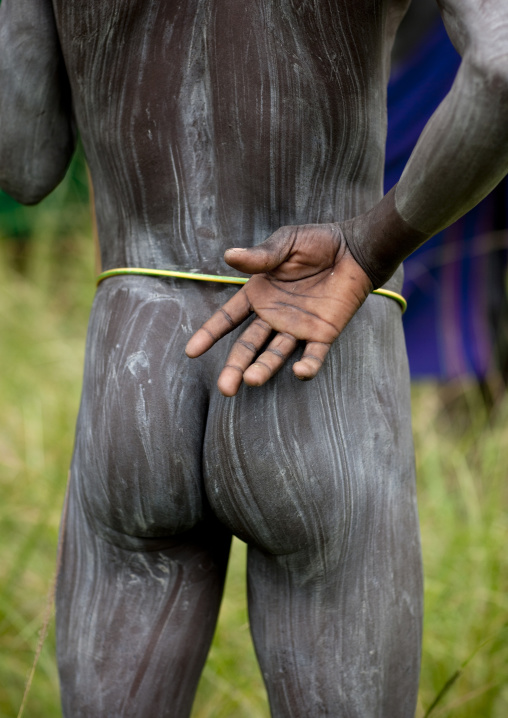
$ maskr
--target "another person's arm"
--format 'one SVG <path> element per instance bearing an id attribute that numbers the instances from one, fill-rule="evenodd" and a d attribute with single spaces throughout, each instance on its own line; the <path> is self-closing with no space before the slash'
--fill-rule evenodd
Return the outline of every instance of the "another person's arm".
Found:
<path id="1" fill-rule="evenodd" d="M 303 356 L 292 368 L 300 379 L 312 379 L 319 370 L 331 343 L 341 332 L 371 290 L 385 283 L 404 259 L 427 239 L 463 215 L 491 191 L 508 172 L 508 2 L 500 0 L 437 0 L 451 39 L 462 56 L 462 63 L 452 89 L 428 122 L 398 184 L 368 213 L 336 225 L 308 225 L 280 229 L 263 244 L 248 250 L 229 250 L 224 257 L 231 266 L 255 276 L 191 338 L 186 349 L 189 356 L 198 357 L 253 312 L 259 317 L 234 346 L 219 379 L 219 388 L 226 395 L 235 395 L 243 378 L 250 385 L 262 385 L 281 367 L 300 340 L 308 341 Z M 272 329 L 278 332 L 266 351 L 257 358 Z"/>
<path id="2" fill-rule="evenodd" d="M 51 0 L 2 0 L 0 7 L 0 187 L 15 199 L 26 204 L 36 203 L 54 189 L 64 176 L 75 146 L 75 134 L 72 123 L 71 94 L 59 45 Z"/>

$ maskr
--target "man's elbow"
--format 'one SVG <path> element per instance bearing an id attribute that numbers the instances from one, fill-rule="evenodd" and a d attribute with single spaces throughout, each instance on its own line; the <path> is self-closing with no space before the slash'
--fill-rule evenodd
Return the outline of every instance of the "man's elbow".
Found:
<path id="1" fill-rule="evenodd" d="M 36 151 L 27 146 L 17 148 L 15 143 L 9 146 L 5 144 L 0 147 L 0 188 L 17 201 L 26 205 L 36 204 L 46 197 L 62 180 L 65 175 L 73 153 L 75 144 L 73 136 L 61 137 L 59 142 L 50 145 Z"/>
<path id="2" fill-rule="evenodd" d="M 497 105 L 500 104 L 506 105 L 508 110 L 508 38 L 504 52 L 495 52 L 489 51 L 485 48 L 481 48 L 474 53 L 472 53 L 465 59 L 469 73 L 473 81 L 481 93 L 493 98 L 491 101 Z"/>
<path id="3" fill-rule="evenodd" d="M 18 177 L 6 176 L 0 172 L 0 188 L 7 194 L 19 203 L 26 205 L 34 205 L 38 203 L 48 195 L 56 185 L 52 186 L 39 182 L 33 180 L 33 178 L 24 176 Z"/>

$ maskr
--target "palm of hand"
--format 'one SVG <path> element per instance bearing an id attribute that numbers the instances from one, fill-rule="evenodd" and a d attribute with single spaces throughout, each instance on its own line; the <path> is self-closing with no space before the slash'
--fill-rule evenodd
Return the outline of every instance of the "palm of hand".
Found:
<path id="1" fill-rule="evenodd" d="M 226 261 L 237 269 L 254 274 L 239 292 L 205 323 L 191 339 L 186 350 L 189 356 L 198 356 L 206 351 L 220 338 L 236 327 L 253 312 L 258 315 L 234 344 L 218 382 L 219 388 L 226 396 L 235 395 L 243 379 L 252 386 L 262 385 L 278 370 L 295 349 L 299 340 L 305 340 L 307 344 L 302 358 L 293 367 L 294 374 L 300 379 L 311 379 L 317 374 L 332 343 L 361 305 L 372 288 L 370 281 L 351 255 L 339 225 L 305 225 L 280 229 L 263 244 L 248 250 L 229 250 L 226 254 Z M 262 353 L 258 356 L 273 331 L 278 332 Z"/>

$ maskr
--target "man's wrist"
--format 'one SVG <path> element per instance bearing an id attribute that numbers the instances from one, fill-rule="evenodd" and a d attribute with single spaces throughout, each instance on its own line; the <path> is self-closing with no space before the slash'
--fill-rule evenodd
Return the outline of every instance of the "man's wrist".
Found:
<path id="1" fill-rule="evenodd" d="M 396 186 L 391 189 L 375 207 L 368 212 L 345 222 L 341 225 L 350 251 L 356 261 L 369 277 L 374 287 L 379 288 L 388 281 L 402 261 L 431 236 L 412 228 L 400 215 L 395 204 Z"/>

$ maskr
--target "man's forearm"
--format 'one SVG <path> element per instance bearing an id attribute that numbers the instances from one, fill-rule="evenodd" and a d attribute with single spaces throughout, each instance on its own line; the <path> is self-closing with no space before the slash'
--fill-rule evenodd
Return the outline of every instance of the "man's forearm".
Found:
<path id="1" fill-rule="evenodd" d="M 452 223 L 484 198 L 508 172 L 508 35 L 505 55 L 482 57 L 481 53 L 466 53 L 453 87 L 429 121 L 422 134 L 398 184 L 369 213 L 350 221 L 346 237 L 353 254 L 377 287 L 383 284 L 395 270 L 399 263 L 427 239 Z"/>
<path id="2" fill-rule="evenodd" d="M 508 172 L 508 37 L 503 67 L 480 70 L 465 60 L 461 65 L 453 88 L 427 124 L 398 184 L 395 196 L 396 207 L 402 218 L 410 225 L 428 235 L 432 235 L 443 229 L 464 214 L 488 194 Z"/>

